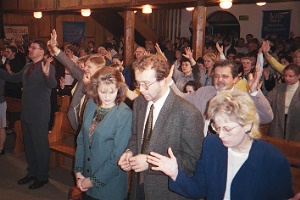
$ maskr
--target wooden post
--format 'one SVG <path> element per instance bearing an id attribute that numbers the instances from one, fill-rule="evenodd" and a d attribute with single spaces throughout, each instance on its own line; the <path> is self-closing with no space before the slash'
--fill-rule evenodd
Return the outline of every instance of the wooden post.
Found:
<path id="1" fill-rule="evenodd" d="M 135 31 L 134 25 L 135 19 L 135 15 L 133 11 L 125 11 L 124 24 L 124 42 L 125 40 L 124 48 L 124 61 L 125 63 L 129 63 L 134 57 L 134 29 Z"/>
<path id="2" fill-rule="evenodd" d="M 201 56 L 202 57 L 204 53 L 205 47 L 205 36 L 206 18 L 206 7 L 202 6 L 196 6 L 194 9 L 193 14 L 193 18 L 192 16 L 193 22 L 193 52 L 195 60 L 199 57 Z"/>

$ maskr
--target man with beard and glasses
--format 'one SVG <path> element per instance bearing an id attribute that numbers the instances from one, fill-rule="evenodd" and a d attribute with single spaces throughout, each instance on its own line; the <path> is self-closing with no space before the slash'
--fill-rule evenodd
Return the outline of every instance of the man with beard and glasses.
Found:
<path id="1" fill-rule="evenodd" d="M 214 64 L 213 71 L 213 86 L 207 86 L 199 88 L 195 93 L 191 94 L 185 94 L 179 91 L 175 84 L 172 84 L 171 87 L 178 95 L 183 97 L 191 103 L 198 108 L 204 117 L 206 116 L 207 109 L 209 101 L 220 92 L 226 90 L 240 90 L 234 86 L 238 80 L 238 67 L 236 63 L 231 61 L 226 60 L 224 61 L 219 61 Z M 261 76 L 261 68 L 258 64 L 255 69 L 255 73 L 250 75 L 248 80 L 249 92 L 250 97 L 252 98 L 254 102 L 258 112 L 260 120 L 260 124 L 266 124 L 271 122 L 273 118 L 273 114 L 272 109 L 270 105 L 265 97 L 259 88 L 260 87 L 259 80 Z M 207 133 L 206 128 L 204 133 Z"/>

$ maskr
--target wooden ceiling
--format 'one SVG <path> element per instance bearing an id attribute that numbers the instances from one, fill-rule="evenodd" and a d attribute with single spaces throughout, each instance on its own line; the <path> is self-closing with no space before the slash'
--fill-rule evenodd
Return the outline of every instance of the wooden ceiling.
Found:
<path id="1" fill-rule="evenodd" d="M 202 6 L 209 7 L 214 6 L 218 6 L 221 0 L 68 0 L 68 2 L 64 0 L 27 0 L 25 3 L 24 0 L 0 0 L 3 5 L 3 13 L 20 13 L 31 12 L 35 10 L 38 10 L 50 12 L 62 12 L 66 14 L 70 12 L 79 12 L 83 8 L 89 8 L 95 11 L 108 8 L 113 9 L 116 11 L 120 11 L 142 9 L 142 5 L 149 4 L 155 9 L 181 9 L 187 7 Z M 256 1 L 265 1 L 268 3 L 289 2 L 293 2 L 295 1 L 300 2 L 300 0 L 233 0 L 233 6 L 239 4 L 251 4 L 255 5 Z M 26 6 L 23 5 L 26 4 Z"/>

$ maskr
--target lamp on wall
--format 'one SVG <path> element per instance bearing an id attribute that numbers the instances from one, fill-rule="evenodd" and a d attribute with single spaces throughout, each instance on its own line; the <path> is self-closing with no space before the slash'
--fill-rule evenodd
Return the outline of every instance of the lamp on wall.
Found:
<path id="1" fill-rule="evenodd" d="M 232 0 L 221 0 L 221 2 L 219 4 L 220 8 L 224 9 L 228 9 L 232 7 Z"/>
<path id="2" fill-rule="evenodd" d="M 193 11 L 194 9 L 194 7 L 186 7 L 186 10 L 189 11 Z"/>
<path id="3" fill-rule="evenodd" d="M 257 2 L 256 5 L 258 6 L 262 6 L 266 5 L 266 2 Z"/>
<path id="4" fill-rule="evenodd" d="M 33 12 L 34 19 L 35 18 L 39 19 L 42 18 L 42 12 Z"/>
<path id="5" fill-rule="evenodd" d="M 87 17 L 90 16 L 91 12 L 91 10 L 89 9 L 81 9 L 81 14 L 83 17 Z"/>
<path id="6" fill-rule="evenodd" d="M 144 5 L 142 11 L 142 13 L 147 14 L 148 14 L 152 13 L 152 9 L 150 5 L 146 4 L 148 5 Z"/>

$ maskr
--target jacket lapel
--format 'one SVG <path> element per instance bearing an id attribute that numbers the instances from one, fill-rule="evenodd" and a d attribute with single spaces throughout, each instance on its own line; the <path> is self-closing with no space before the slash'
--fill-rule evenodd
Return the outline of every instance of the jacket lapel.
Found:
<path id="1" fill-rule="evenodd" d="M 138 107 L 136 111 L 137 113 L 137 120 L 138 121 L 134 122 L 137 127 L 137 139 L 138 153 L 140 153 L 141 152 L 142 142 L 144 127 L 145 118 L 147 109 L 148 102 L 143 98 L 145 97 L 139 97 L 143 99 L 141 99 L 140 104 L 138 104 Z"/>
<path id="2" fill-rule="evenodd" d="M 161 109 L 157 119 L 153 128 L 153 129 L 149 146 L 149 149 L 155 149 L 155 146 L 158 145 L 157 141 L 159 141 L 162 133 L 162 130 L 164 130 L 164 127 L 167 119 L 169 119 L 170 114 L 171 114 L 173 102 L 174 102 L 174 94 L 172 90 L 170 90 L 170 92 L 162 108 Z"/>

